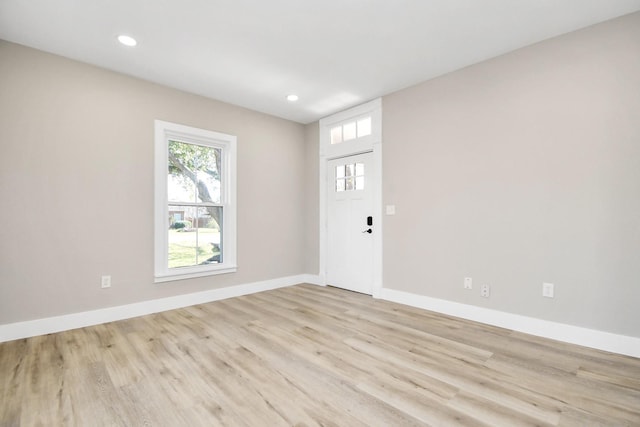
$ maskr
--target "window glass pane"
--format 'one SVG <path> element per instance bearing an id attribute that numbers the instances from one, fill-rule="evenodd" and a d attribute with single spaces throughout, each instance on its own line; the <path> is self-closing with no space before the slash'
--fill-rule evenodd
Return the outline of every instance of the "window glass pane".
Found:
<path id="1" fill-rule="evenodd" d="M 352 122 L 343 125 L 343 140 L 345 141 L 356 138 L 356 122 Z"/>
<path id="2" fill-rule="evenodd" d="M 338 126 L 331 129 L 331 144 L 334 144 L 341 143 L 343 139 L 342 138 L 342 126 Z"/>
<path id="3" fill-rule="evenodd" d="M 347 164 L 346 166 L 345 164 L 346 171 L 346 175 L 347 177 L 355 175 L 354 174 L 354 164 Z"/>
<path id="4" fill-rule="evenodd" d="M 346 178 L 346 181 L 345 186 L 347 191 L 353 190 L 354 188 L 354 178 Z"/>
<path id="5" fill-rule="evenodd" d="M 175 268 L 222 262 L 221 257 L 221 249 L 222 207 L 202 207 L 169 205 L 168 255 L 168 268 Z"/>
<path id="6" fill-rule="evenodd" d="M 175 268 L 196 265 L 197 259 L 196 245 L 197 239 L 197 233 L 194 224 L 194 220 L 197 216 L 198 207 L 171 205 L 169 207 L 168 251 L 168 268 Z"/>
<path id="7" fill-rule="evenodd" d="M 222 217 L 223 207 L 200 207 L 198 210 L 199 217 L 198 218 L 198 264 L 213 264 L 222 262 L 221 239 Z"/>
<path id="8" fill-rule="evenodd" d="M 357 136 L 358 138 L 372 134 L 371 133 L 371 117 L 367 117 L 363 119 L 362 119 L 357 122 Z"/>
<path id="9" fill-rule="evenodd" d="M 168 201 L 173 202 L 195 202 L 197 197 L 196 194 L 196 189 L 192 180 L 186 179 L 183 175 L 173 174 L 170 171 L 167 178 Z"/>
<path id="10" fill-rule="evenodd" d="M 363 176 L 364 174 L 364 164 L 362 163 L 356 163 L 355 166 L 355 175 L 358 176 Z"/>
<path id="11" fill-rule="evenodd" d="M 168 148 L 168 200 L 175 202 L 203 202 L 220 203 L 221 199 L 220 190 L 220 174 L 221 150 L 217 148 L 201 146 L 174 141 L 169 141 Z"/>
<path id="12" fill-rule="evenodd" d="M 336 178 L 343 178 L 345 175 L 345 165 L 341 165 L 336 167 Z"/>
<path id="13" fill-rule="evenodd" d="M 337 179 L 336 182 L 336 191 L 339 192 L 345 191 L 345 180 L 343 179 Z"/>
<path id="14" fill-rule="evenodd" d="M 221 203 L 221 186 L 220 179 L 221 173 L 220 169 L 221 165 L 221 149 L 210 147 L 200 147 L 196 146 L 199 150 L 199 155 L 195 160 L 199 161 L 194 165 L 197 171 L 196 180 L 197 178 L 198 201 L 208 203 Z"/>
<path id="15" fill-rule="evenodd" d="M 355 184 L 356 182 L 355 189 L 358 190 L 363 190 L 364 188 L 364 179 L 366 179 L 362 176 L 354 178 L 356 179 Z"/>

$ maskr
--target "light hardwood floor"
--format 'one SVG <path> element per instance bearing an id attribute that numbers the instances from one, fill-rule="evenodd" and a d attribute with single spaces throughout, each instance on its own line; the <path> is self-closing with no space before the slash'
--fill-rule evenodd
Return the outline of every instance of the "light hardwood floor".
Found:
<path id="1" fill-rule="evenodd" d="M 549 426 L 640 426 L 640 360 L 544 339 L 416 309 L 333 288 L 302 285 L 97 326 L 0 344 L 0 426 L 102 426 L 210 426 L 214 425 L 247 426 L 404 426 L 408 425 L 473 426 Z"/>

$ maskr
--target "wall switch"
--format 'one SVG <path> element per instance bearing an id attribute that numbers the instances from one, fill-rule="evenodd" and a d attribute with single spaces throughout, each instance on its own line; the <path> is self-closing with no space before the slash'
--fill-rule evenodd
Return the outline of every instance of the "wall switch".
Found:
<path id="1" fill-rule="evenodd" d="M 554 284 L 550 283 L 543 283 L 542 292 L 543 297 L 553 298 L 554 296 Z"/>
<path id="2" fill-rule="evenodd" d="M 488 298 L 490 295 L 490 285 L 486 284 L 485 284 L 481 286 L 481 297 Z"/>
<path id="3" fill-rule="evenodd" d="M 110 288 L 111 286 L 111 276 L 109 275 L 103 275 L 101 278 L 101 287 L 104 288 Z"/>
<path id="4" fill-rule="evenodd" d="M 472 289 L 472 278 L 470 277 L 466 277 L 464 280 L 464 289 Z"/>
<path id="5" fill-rule="evenodd" d="M 395 210 L 395 205 L 386 205 L 386 215 L 395 215 L 396 211 Z"/>

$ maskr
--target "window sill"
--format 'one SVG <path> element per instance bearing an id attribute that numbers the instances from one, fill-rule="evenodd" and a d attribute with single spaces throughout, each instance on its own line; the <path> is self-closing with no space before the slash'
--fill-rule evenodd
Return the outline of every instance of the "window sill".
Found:
<path id="1" fill-rule="evenodd" d="M 201 271 L 189 272 L 173 273 L 169 273 L 161 275 L 156 275 L 154 279 L 154 283 L 158 283 L 181 280 L 202 277 L 222 274 L 233 273 L 237 271 L 237 266 L 233 265 L 220 268 Z"/>

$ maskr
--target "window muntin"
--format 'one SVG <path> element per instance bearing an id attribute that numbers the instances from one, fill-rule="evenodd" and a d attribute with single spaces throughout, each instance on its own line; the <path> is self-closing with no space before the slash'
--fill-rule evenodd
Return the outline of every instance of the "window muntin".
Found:
<path id="1" fill-rule="evenodd" d="M 235 136 L 164 122 L 156 121 L 156 248 L 155 265 L 156 281 L 172 280 L 235 271 L 235 234 Z"/>

